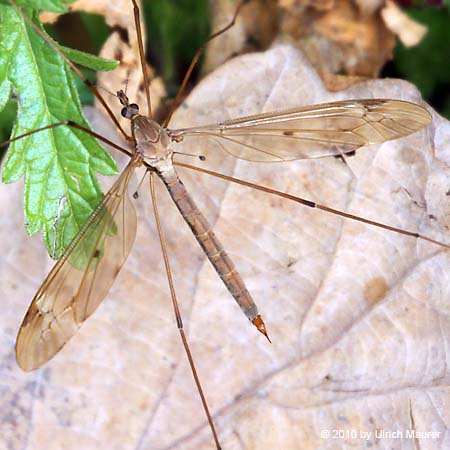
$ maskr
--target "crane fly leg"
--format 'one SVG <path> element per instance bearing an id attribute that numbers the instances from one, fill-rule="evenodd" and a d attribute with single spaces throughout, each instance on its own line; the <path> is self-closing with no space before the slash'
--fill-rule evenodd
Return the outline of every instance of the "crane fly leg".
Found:
<path id="1" fill-rule="evenodd" d="M 423 240 L 447 249 L 450 249 L 450 245 L 413 231 L 405 230 L 359 216 L 351 214 L 341 210 L 336 209 L 296 196 L 280 191 L 226 175 L 196 166 L 181 162 L 174 162 L 174 165 L 210 175 L 238 184 L 287 199 L 311 208 L 315 208 L 329 213 L 390 231 Z"/>
<path id="2" fill-rule="evenodd" d="M 201 384 L 195 365 L 189 345 L 185 334 L 181 315 L 174 287 L 173 280 L 164 235 L 161 224 L 158 210 L 155 190 L 154 185 L 154 173 L 150 172 L 150 187 L 153 209 L 158 232 L 159 239 L 164 262 L 165 269 L 169 286 L 172 303 L 178 328 L 182 342 L 195 382 L 213 437 L 217 450 L 221 450 L 221 447 L 215 427 Z"/>

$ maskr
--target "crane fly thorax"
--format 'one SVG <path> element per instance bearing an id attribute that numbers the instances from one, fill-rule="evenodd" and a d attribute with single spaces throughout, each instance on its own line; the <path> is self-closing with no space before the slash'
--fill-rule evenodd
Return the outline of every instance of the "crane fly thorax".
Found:
<path id="1" fill-rule="evenodd" d="M 140 152 L 145 161 L 157 169 L 161 166 L 171 164 L 172 154 L 173 154 L 171 140 L 164 128 L 155 121 L 145 116 L 137 115 L 132 120 L 133 135 L 136 141 L 136 150 Z"/>

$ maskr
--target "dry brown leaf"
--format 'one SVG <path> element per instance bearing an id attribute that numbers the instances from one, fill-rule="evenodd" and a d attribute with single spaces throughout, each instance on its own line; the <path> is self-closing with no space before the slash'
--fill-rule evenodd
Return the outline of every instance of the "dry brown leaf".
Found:
<path id="1" fill-rule="evenodd" d="M 270 43 L 276 40 L 280 42 L 288 42 L 302 50 L 326 81 L 327 74 L 343 73 L 354 76 L 376 77 L 384 66 L 392 57 L 396 36 L 407 45 L 420 42 L 424 35 L 424 27 L 406 16 L 394 3 L 383 0 L 324 0 L 318 1 L 304 0 L 253 0 L 245 7 L 236 27 L 213 42 L 208 49 L 204 67 L 206 73 L 216 68 L 233 55 L 241 54 L 253 49 L 267 49 Z M 231 17 L 236 5 L 227 0 L 213 0 L 211 18 L 216 30 L 224 23 L 224 17 Z"/>
<path id="2" fill-rule="evenodd" d="M 388 28 L 397 35 L 403 44 L 407 47 L 411 47 L 419 44 L 427 33 L 427 27 L 412 19 L 405 13 L 392 1 L 387 0 L 384 8 L 382 9 L 381 14 Z"/>
<path id="3" fill-rule="evenodd" d="M 134 23 L 134 18 L 132 12 L 132 5 L 131 0 L 116 0 L 113 2 L 109 2 L 106 0 L 78 0 L 67 5 L 68 12 L 74 12 L 83 11 L 94 14 L 105 16 L 106 23 L 111 27 L 119 26 L 120 27 L 126 29 L 130 28 Z M 45 12 L 41 14 L 41 20 L 45 22 L 53 22 L 60 16 L 57 14 Z M 141 0 L 137 0 L 137 4 L 141 6 Z"/>
<path id="4" fill-rule="evenodd" d="M 395 41 L 394 35 L 388 30 L 379 15 L 379 10 L 363 9 L 352 0 L 336 0 L 330 10 L 320 11 L 310 8 L 290 9 L 285 11 L 281 27 L 282 31 L 302 49 L 317 69 L 334 73 L 342 72 L 351 75 L 375 77 L 383 66 L 391 57 Z"/>
<path id="5" fill-rule="evenodd" d="M 322 81 L 327 89 L 332 92 L 340 91 L 346 89 L 355 84 L 361 83 L 366 80 L 366 77 L 353 76 L 343 75 L 337 75 L 326 71 L 319 73 L 321 77 Z"/>
<path id="6" fill-rule="evenodd" d="M 208 49 L 204 68 L 207 72 L 219 66 L 232 55 L 246 53 L 250 48 L 265 49 L 273 41 L 288 42 L 301 49 L 320 73 L 343 73 L 356 76 L 376 77 L 383 66 L 392 56 L 392 51 L 395 44 L 395 36 L 386 26 L 379 14 L 383 4 L 378 0 L 325 0 L 321 1 L 301 0 L 253 0 L 245 7 L 236 27 L 213 42 Z M 236 6 L 227 0 L 214 0 L 212 11 L 212 20 L 216 30 L 224 21 L 224 17 L 231 17 Z"/>
<path id="7" fill-rule="evenodd" d="M 225 449 L 286 450 L 377 448 L 384 449 L 442 449 L 450 447 L 447 349 L 449 345 L 449 254 L 431 244 L 338 218 L 209 177 L 180 171 L 182 179 L 211 222 L 247 283 L 264 316 L 273 344 L 268 344 L 244 318 L 201 251 L 161 185 L 157 192 L 177 291 L 194 357 Z M 145 182 L 138 201 L 139 225 L 136 245 L 106 301 L 67 346 L 46 367 L 31 374 L 20 372 L 14 360 L 14 337 L 28 303 L 50 267 L 39 237 L 27 238 L 22 230 L 21 185 L 0 185 L 1 231 L 0 287 L 2 296 L 0 373 L 2 390 L 0 409 L 0 448 L 38 450 L 98 450 L 213 449 L 211 439 L 176 330 Z M 361 150 L 345 164 L 336 158 L 281 164 L 260 164 L 234 160 L 220 153 L 208 154 L 208 163 L 215 163 L 228 173 L 393 225 L 417 231 L 448 242 L 449 206 L 448 202 L 450 130 L 448 122 L 436 116 L 430 129 L 396 141 Z M 400 80 L 376 80 L 352 86 L 349 90 L 330 94 L 300 52 L 282 45 L 262 54 L 247 54 L 228 63 L 200 83 L 174 117 L 173 126 L 189 126 L 268 110 L 359 97 L 389 97 L 421 102 L 416 88 Z M 360 438 L 324 439 L 323 431 L 402 431 L 410 429 L 440 433 L 438 438 L 418 439 Z M 103 127 L 95 123 L 94 128 L 102 133 Z"/>
<path id="8" fill-rule="evenodd" d="M 353 0 L 354 2 L 358 7 L 358 8 L 363 15 L 371 15 L 376 13 L 383 7 L 386 2 L 386 0 Z"/>
<path id="9" fill-rule="evenodd" d="M 335 5 L 336 0 L 278 0 L 279 6 L 285 9 L 289 10 L 307 8 L 312 8 L 317 11 L 330 11 Z"/>

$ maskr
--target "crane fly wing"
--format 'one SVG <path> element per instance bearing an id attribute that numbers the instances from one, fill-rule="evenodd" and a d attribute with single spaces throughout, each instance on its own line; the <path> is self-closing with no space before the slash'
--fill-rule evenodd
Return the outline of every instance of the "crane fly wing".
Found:
<path id="1" fill-rule="evenodd" d="M 101 203 L 74 239 L 63 255 L 50 272 L 35 296 L 24 318 L 16 340 L 16 359 L 21 368 L 28 371 L 39 367 L 54 356 L 77 331 L 81 325 L 95 310 L 106 295 L 130 251 L 135 238 L 137 222 L 136 213 L 127 191 L 128 184 L 136 166 L 136 160 L 132 159 L 106 195 Z"/>
<path id="2" fill-rule="evenodd" d="M 351 152 L 368 144 L 379 143 L 408 135 L 431 124 L 431 116 L 426 109 L 416 104 L 400 100 L 378 99 L 366 99 L 335 102 L 261 114 L 230 120 L 216 124 L 170 131 L 175 141 L 182 141 L 185 137 L 205 136 L 214 140 L 223 149 L 235 157 L 247 160 L 263 162 L 278 162 L 340 155 Z"/>

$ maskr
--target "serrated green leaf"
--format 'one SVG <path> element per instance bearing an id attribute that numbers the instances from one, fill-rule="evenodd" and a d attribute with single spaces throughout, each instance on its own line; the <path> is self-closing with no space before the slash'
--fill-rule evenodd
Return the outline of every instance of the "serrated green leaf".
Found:
<path id="1" fill-rule="evenodd" d="M 75 63 L 95 71 L 108 71 L 113 70 L 117 67 L 119 63 L 118 61 L 110 60 L 96 56 L 87 54 L 88 53 L 83 52 L 60 45 L 59 47 L 68 58 Z"/>
<path id="2" fill-rule="evenodd" d="M 0 143 L 8 139 L 11 133 L 14 120 L 16 116 L 17 110 L 17 104 L 14 100 L 9 100 L 6 104 L 1 114 L 0 125 Z M 6 152 L 6 148 L 0 148 L 0 158 L 2 158 L 4 153 Z"/>
<path id="3" fill-rule="evenodd" d="M 9 148 L 3 172 L 3 181 L 9 183 L 25 177 L 24 205 L 26 230 L 31 234 L 42 231 L 49 254 L 58 258 L 101 200 L 102 194 L 95 174 L 111 175 L 117 173 L 115 163 L 109 155 L 89 134 L 66 126 L 62 126 L 40 132 L 14 142 Z M 71 120 L 88 128 L 88 124 L 83 116 L 71 72 L 59 54 L 41 38 L 12 7 L 0 5 L 0 86 L 9 82 L 18 100 L 18 113 L 12 136 L 16 136 L 56 122 Z M 98 64 L 97 58 L 93 58 L 85 63 L 91 66 Z M 63 3 L 52 0 L 52 4 Z M 28 8 L 26 14 L 33 14 Z M 36 2 L 42 5 L 49 2 Z"/>
<path id="4" fill-rule="evenodd" d="M 26 7 L 30 7 L 36 10 L 41 10 L 53 12 L 58 13 L 63 13 L 67 11 L 65 4 L 73 3 L 76 0 L 16 0 L 16 2 L 19 6 Z"/>
<path id="5" fill-rule="evenodd" d="M 8 79 L 3 79 L 3 80 L 0 84 L 0 111 L 2 111 L 5 107 L 10 97 L 11 85 L 11 84 Z"/>

